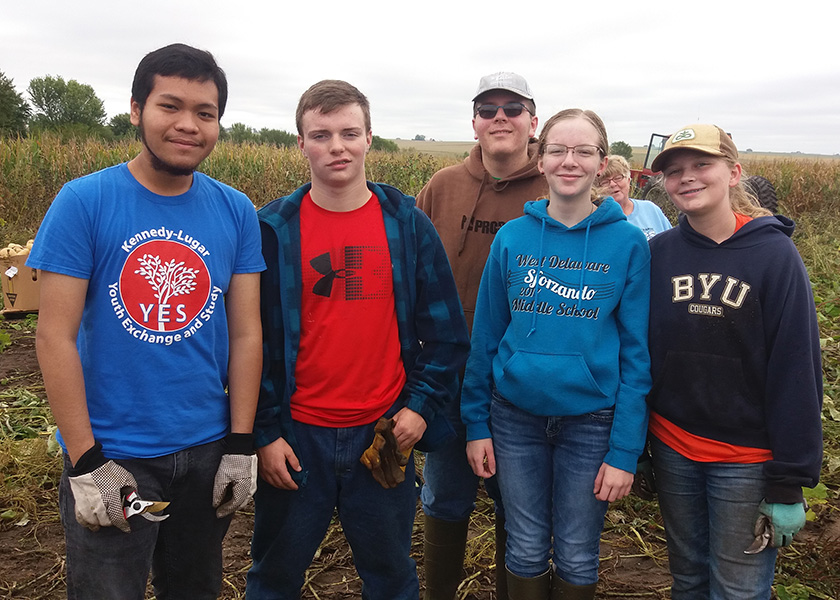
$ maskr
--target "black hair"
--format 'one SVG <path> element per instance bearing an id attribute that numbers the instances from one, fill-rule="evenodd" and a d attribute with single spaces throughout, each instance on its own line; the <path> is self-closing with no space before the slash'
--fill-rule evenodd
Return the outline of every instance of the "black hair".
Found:
<path id="1" fill-rule="evenodd" d="M 136 70 L 132 86 L 132 99 L 143 109 L 147 99 L 153 88 L 155 76 L 172 76 L 203 82 L 211 80 L 217 85 L 219 120 L 224 112 L 228 95 L 227 80 L 224 71 L 219 67 L 211 53 L 177 42 L 149 53 L 141 61 Z"/>

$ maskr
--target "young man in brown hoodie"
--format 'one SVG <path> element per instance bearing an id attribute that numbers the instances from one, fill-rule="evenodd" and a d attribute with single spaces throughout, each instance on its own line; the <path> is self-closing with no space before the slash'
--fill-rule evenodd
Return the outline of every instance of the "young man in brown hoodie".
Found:
<path id="1" fill-rule="evenodd" d="M 481 78 L 473 103 L 473 128 L 478 142 L 462 164 L 445 168 L 435 174 L 417 196 L 417 204 L 430 218 L 442 239 L 453 273 L 468 324 L 471 330 L 480 280 L 494 235 L 505 222 L 522 216 L 525 202 L 545 196 L 548 190 L 545 180 L 537 167 L 536 118 L 533 96 L 526 80 L 513 72 L 498 72 Z M 466 432 L 460 418 L 460 399 L 448 405 L 448 416 L 458 436 L 443 447 L 427 454 L 424 471 L 425 483 L 421 495 L 425 518 L 424 560 L 426 588 L 424 600 L 452 600 L 463 576 L 463 562 L 470 515 L 474 508 L 479 479 L 473 473 L 466 459 Z M 485 480 L 485 488 L 496 504 L 496 574 L 497 598 L 507 599 L 504 560 L 505 533 L 503 508 L 495 478 Z"/>

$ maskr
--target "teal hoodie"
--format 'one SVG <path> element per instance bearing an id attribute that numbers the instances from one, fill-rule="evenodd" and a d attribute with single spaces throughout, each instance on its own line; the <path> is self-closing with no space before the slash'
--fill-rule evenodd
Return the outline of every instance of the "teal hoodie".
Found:
<path id="1" fill-rule="evenodd" d="M 491 438 L 489 415 L 492 389 L 523 410 L 540 416 L 574 416 L 615 407 L 609 451 L 603 462 L 632 473 L 645 441 L 648 416 L 645 398 L 651 386 L 648 332 L 650 285 L 650 252 L 643 232 L 627 221 L 619 205 L 609 197 L 590 215 L 570 228 L 547 215 L 548 199 L 526 203 L 524 216 L 505 224 L 497 233 L 484 270 L 478 294 L 470 357 L 467 364 L 461 403 L 462 418 L 467 427 L 467 440 Z"/>

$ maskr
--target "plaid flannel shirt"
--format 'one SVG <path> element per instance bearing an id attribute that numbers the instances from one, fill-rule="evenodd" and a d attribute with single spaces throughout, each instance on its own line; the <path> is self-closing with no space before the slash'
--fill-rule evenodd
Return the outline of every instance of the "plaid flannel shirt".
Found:
<path id="1" fill-rule="evenodd" d="M 430 426 L 437 417 L 443 418 L 441 408 L 457 396 L 458 376 L 469 353 L 469 334 L 447 256 L 437 233 L 426 215 L 414 206 L 414 199 L 391 186 L 368 182 L 368 186 L 380 202 L 392 264 L 395 305 L 402 357 L 407 379 L 397 403 L 419 413 Z M 258 211 L 267 270 L 263 272 L 261 284 L 261 309 L 264 343 L 263 375 L 254 432 L 257 447 L 262 447 L 282 437 L 296 450 L 291 424 L 290 398 L 295 389 L 295 367 L 300 339 L 302 277 L 299 212 L 302 200 L 312 185 L 307 183 L 289 196 L 273 201 Z"/>

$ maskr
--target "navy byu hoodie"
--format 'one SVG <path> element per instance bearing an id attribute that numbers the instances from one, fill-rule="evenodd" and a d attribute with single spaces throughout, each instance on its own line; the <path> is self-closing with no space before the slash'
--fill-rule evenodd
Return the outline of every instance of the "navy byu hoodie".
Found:
<path id="1" fill-rule="evenodd" d="M 773 458 L 765 464 L 767 502 L 795 503 L 801 501 L 801 486 L 812 487 L 818 482 L 822 453 L 821 414 L 822 384 L 819 338 L 814 302 L 808 275 L 791 238 L 794 223 L 782 215 L 754 218 L 720 245 L 695 231 L 682 216 L 678 227 L 652 238 L 650 347 L 654 384 L 649 397 L 650 409 L 690 433 L 725 443 L 772 450 Z"/>

